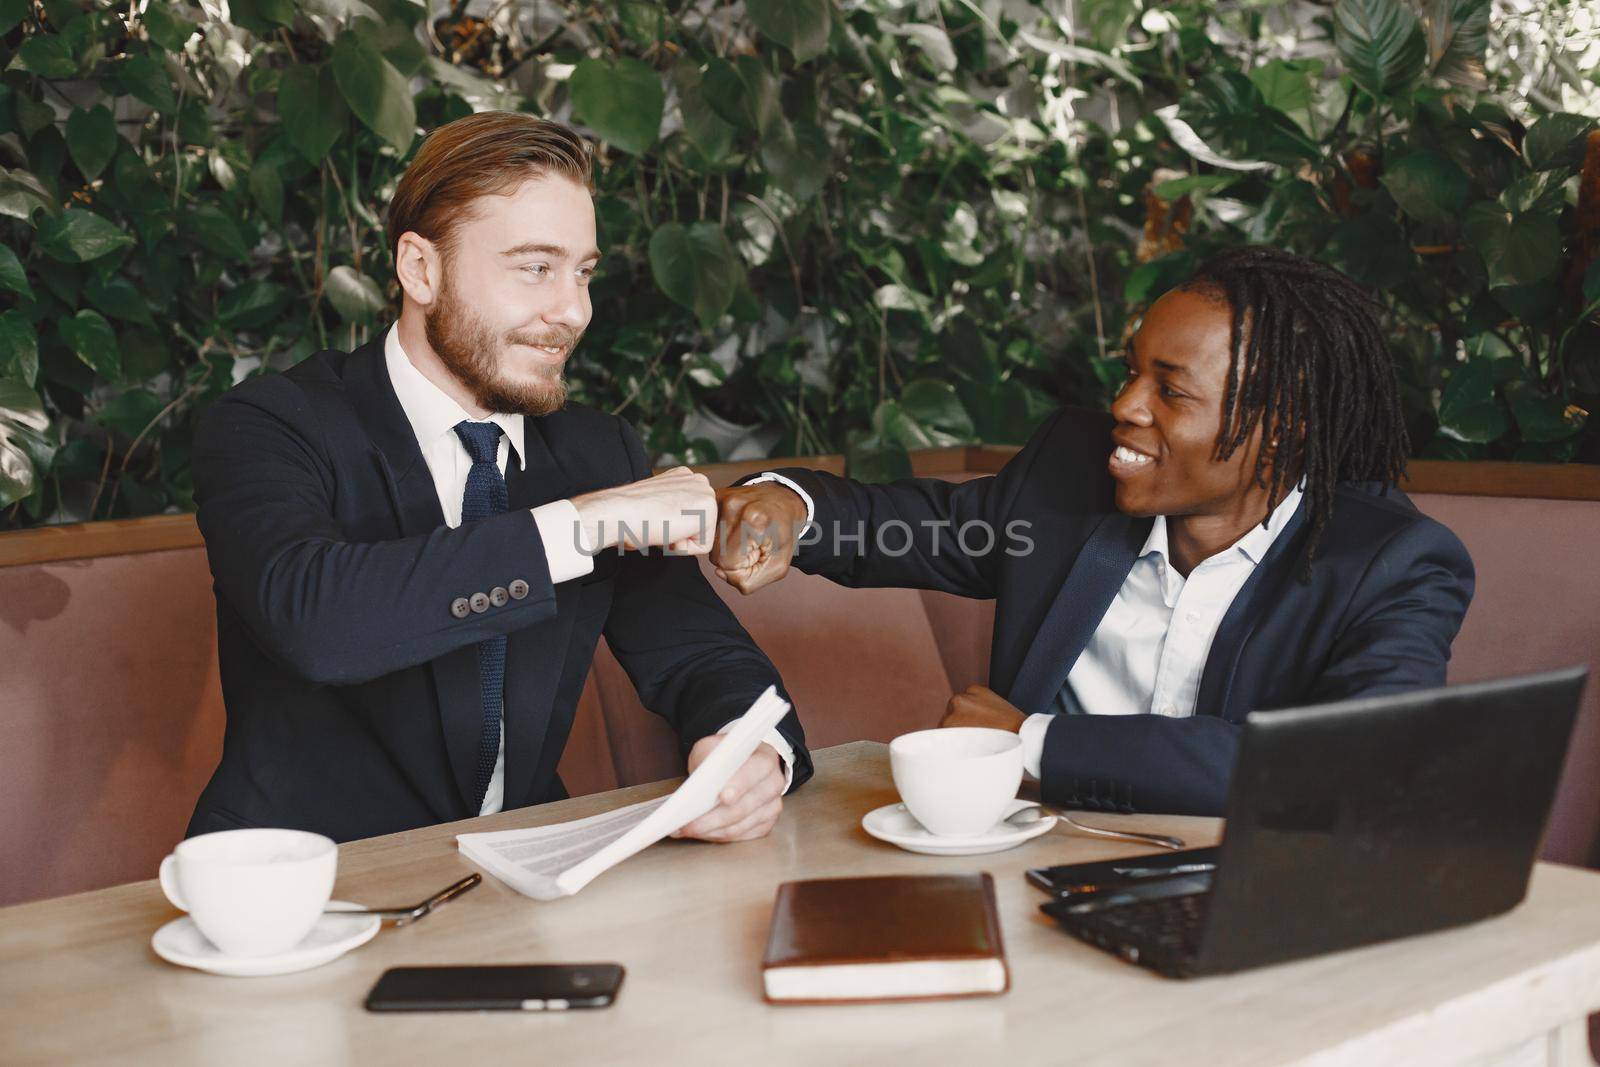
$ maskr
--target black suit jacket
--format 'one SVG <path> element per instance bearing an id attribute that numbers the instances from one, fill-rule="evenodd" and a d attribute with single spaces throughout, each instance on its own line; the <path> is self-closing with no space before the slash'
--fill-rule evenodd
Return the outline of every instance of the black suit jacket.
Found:
<path id="1" fill-rule="evenodd" d="M 1221 814 L 1243 719 L 1250 712 L 1444 684 L 1450 646 L 1472 598 L 1473 568 L 1465 548 L 1448 529 L 1418 513 L 1403 493 L 1350 485 L 1340 488 L 1307 583 L 1297 580 L 1306 537 L 1305 504 L 1295 513 L 1224 615 L 1203 670 L 1195 716 L 1063 714 L 1049 726 L 1042 760 L 1041 792 L 1052 802 L 1093 809 Z M 819 526 L 797 553 L 796 566 L 850 586 L 909 586 L 997 600 L 989 686 L 1026 713 L 1048 712 L 1137 558 L 1154 520 L 1133 518 L 1114 509 L 1114 483 L 1106 468 L 1112 422 L 1105 414 L 1067 410 L 1052 417 L 998 475 L 956 484 L 929 479 L 870 486 L 807 469 L 780 471 L 812 494 Z M 896 519 L 909 524 L 916 536 L 905 553 L 906 533 L 897 526 L 880 541 L 873 534 Z"/>
<path id="2" fill-rule="evenodd" d="M 381 337 L 353 353 L 320 352 L 283 374 L 251 379 L 223 395 L 203 417 L 192 452 L 199 520 L 214 578 L 221 677 L 228 718 L 222 760 L 197 805 L 188 833 L 255 825 L 303 828 L 345 841 L 476 815 L 472 795 L 482 715 L 476 644 L 491 635 L 508 636 L 504 710 L 506 810 L 566 796 L 555 770 L 602 630 L 647 707 L 668 719 L 686 748 L 740 714 L 779 675 L 687 558 L 604 552 L 590 575 L 553 586 L 531 507 L 648 476 L 651 468 L 637 436 L 623 420 L 579 405 L 526 421 L 524 469 L 507 468 L 508 514 L 446 528 L 432 478 L 387 374 Z M 525 596 L 457 619 L 453 600 L 525 582 Z M 795 748 L 795 786 L 812 773 L 801 729 L 792 711 L 779 728 Z"/>

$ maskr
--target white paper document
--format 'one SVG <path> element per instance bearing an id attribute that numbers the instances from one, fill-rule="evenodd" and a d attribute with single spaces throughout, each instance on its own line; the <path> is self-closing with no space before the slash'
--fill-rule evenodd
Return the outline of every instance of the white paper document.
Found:
<path id="1" fill-rule="evenodd" d="M 574 894 L 603 872 L 714 809 L 720 791 L 791 707 L 770 686 L 728 730 L 724 739 L 673 794 L 584 819 L 530 829 L 457 835 L 458 848 L 464 855 L 524 895 L 541 900 L 551 900 Z"/>

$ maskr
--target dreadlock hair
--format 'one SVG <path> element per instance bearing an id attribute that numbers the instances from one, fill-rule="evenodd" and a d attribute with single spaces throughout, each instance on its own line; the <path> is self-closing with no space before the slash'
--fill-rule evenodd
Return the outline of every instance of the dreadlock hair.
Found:
<path id="1" fill-rule="evenodd" d="M 1269 247 L 1247 246 L 1225 251 L 1206 262 L 1181 288 L 1224 301 L 1231 312 L 1230 362 L 1215 459 L 1225 460 L 1248 441 L 1257 426 L 1279 446 L 1260 449 L 1252 476 L 1269 491 L 1269 514 L 1298 480 L 1305 479 L 1310 534 L 1300 566 L 1300 581 L 1309 581 L 1311 561 L 1332 511 L 1335 491 L 1340 482 L 1380 482 L 1385 492 L 1403 476 L 1409 448 L 1393 362 L 1379 323 L 1381 305 L 1374 293 L 1329 266 Z M 1263 473 L 1271 460 L 1270 485 Z"/>

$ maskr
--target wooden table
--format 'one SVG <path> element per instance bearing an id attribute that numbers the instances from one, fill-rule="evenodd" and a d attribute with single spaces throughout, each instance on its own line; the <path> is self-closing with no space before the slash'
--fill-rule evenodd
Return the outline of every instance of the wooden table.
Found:
<path id="1" fill-rule="evenodd" d="M 1510 914 L 1475 926 L 1228 977 L 1178 983 L 1130 966 L 1061 934 L 1036 908 L 1044 897 L 1021 877 L 1024 868 L 1141 851 L 1055 831 L 1009 852 L 962 859 L 908 854 L 869 838 L 858 826 L 862 813 L 894 800 L 885 745 L 863 742 L 817 752 L 817 778 L 789 800 L 777 830 L 763 841 L 726 846 L 668 840 L 603 875 L 575 897 L 549 904 L 525 899 L 492 879 L 413 927 L 384 930 L 374 941 L 320 970 L 269 978 L 219 978 L 165 964 L 148 947 L 153 930 L 176 915 L 152 881 L 0 910 L 0 1063 L 319 1064 L 777 1064 L 1173 1064 L 1439 1064 L 1505 1062 L 1589 1064 L 1583 1018 L 1600 1007 L 1600 874 L 1550 865 L 1537 868 L 1527 902 Z M 796 877 L 977 871 L 994 873 L 1014 985 L 1006 996 L 973 1000 L 843 1007 L 770 1007 L 760 999 L 759 968 L 775 886 Z M 366 991 L 387 967 L 410 964 L 621 961 L 629 972 L 615 1007 L 550 1014 L 372 1015 L 361 1008 Z M 336 897 L 372 904 L 419 899 L 471 869 L 453 844 L 457 831 L 514 828 L 584 816 L 665 793 L 672 783 L 656 783 L 342 846 Z M 1214 843 L 1221 823 L 1195 817 L 1099 817 L 1099 822 L 1175 832 L 1194 845 Z"/>

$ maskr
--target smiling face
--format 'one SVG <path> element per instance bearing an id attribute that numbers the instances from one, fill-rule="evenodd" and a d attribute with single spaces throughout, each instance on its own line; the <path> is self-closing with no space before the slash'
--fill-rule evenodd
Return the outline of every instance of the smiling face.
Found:
<path id="1" fill-rule="evenodd" d="M 1262 437 L 1260 427 L 1226 460 L 1215 459 L 1230 359 L 1230 312 L 1227 304 L 1207 292 L 1174 290 L 1161 297 L 1148 311 L 1129 348 L 1129 378 L 1111 408 L 1116 421 L 1108 467 L 1116 483 L 1115 498 L 1119 510 L 1138 517 L 1173 516 L 1264 517 L 1269 492 L 1252 477 Z"/>
<path id="2" fill-rule="evenodd" d="M 425 310 L 425 336 L 440 360 L 485 410 L 538 416 L 559 409 L 566 399 L 563 367 L 592 317 L 588 286 L 599 257 L 593 201 L 587 189 L 563 175 L 551 174 L 526 180 L 510 194 L 477 197 L 466 216 L 457 223 L 441 256 L 442 290 Z"/>

